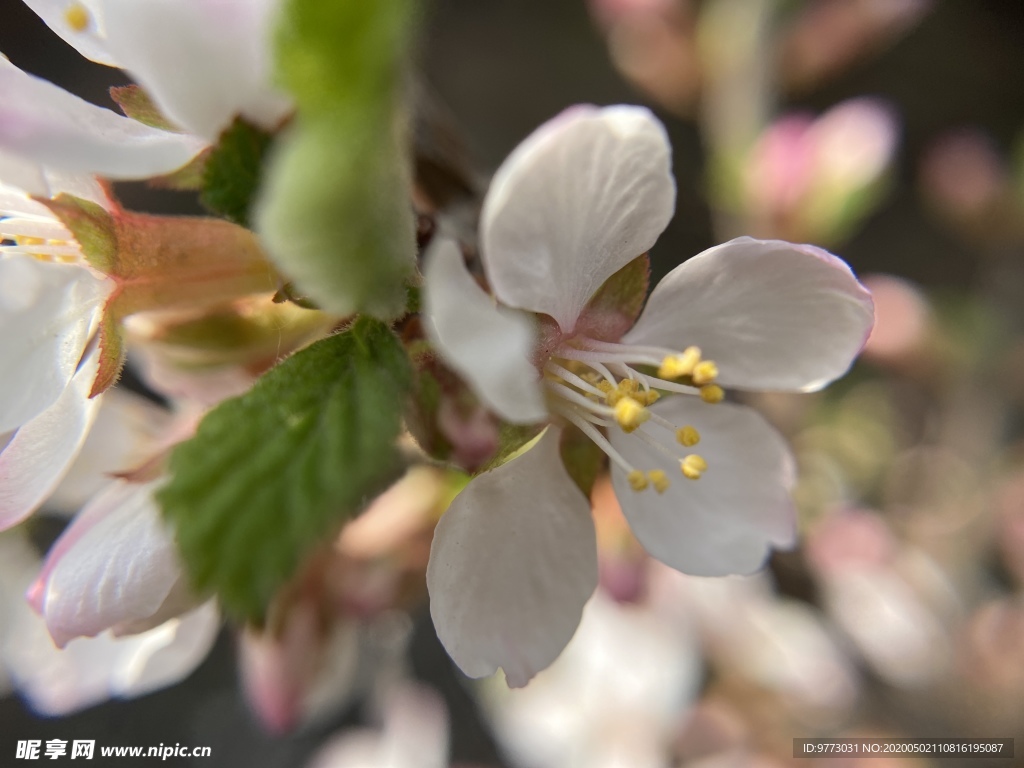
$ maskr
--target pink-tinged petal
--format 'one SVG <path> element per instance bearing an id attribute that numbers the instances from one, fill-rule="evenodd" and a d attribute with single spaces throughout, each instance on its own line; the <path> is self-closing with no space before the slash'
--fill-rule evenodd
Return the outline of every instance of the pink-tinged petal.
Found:
<path id="1" fill-rule="evenodd" d="M 618 106 L 601 109 L 585 105 L 567 110 L 535 131 L 509 157 L 495 175 L 484 203 L 481 225 L 482 256 L 494 293 L 504 304 L 553 316 L 564 332 L 572 331 L 581 310 L 609 276 L 651 248 L 671 218 L 675 202 L 675 184 L 671 174 L 670 147 L 664 128 L 646 108 Z"/>
<path id="2" fill-rule="evenodd" d="M 95 0 L 24 0 L 25 4 L 35 12 L 54 32 L 86 58 L 100 64 L 116 67 L 120 65 L 107 49 L 105 42 L 105 26 L 101 8 Z M 88 19 L 86 28 L 82 29 L 72 26 L 68 19 L 68 11 L 74 5 L 87 12 Z"/>
<path id="3" fill-rule="evenodd" d="M 182 577 L 183 571 L 172 535 L 162 518 L 153 496 L 155 483 L 137 484 L 115 481 L 82 511 L 84 532 L 78 532 L 74 522 L 63 536 L 74 540 L 70 546 L 64 546 L 59 539 L 44 569 L 48 574 L 42 608 L 47 626 L 56 644 L 62 647 L 75 637 L 96 635 L 106 630 L 150 619 L 157 614 Z"/>
<path id="4" fill-rule="evenodd" d="M 681 349 L 693 344 L 718 365 L 720 385 L 745 389 L 810 391 L 819 389 L 845 373 L 864 344 L 873 324 L 873 299 L 842 260 L 814 246 L 740 237 L 701 253 L 677 267 L 656 286 L 638 322 L 622 342 Z"/>
<path id="5" fill-rule="evenodd" d="M 436 528 L 427 574 L 431 613 L 438 635 L 454 661 L 469 677 L 485 677 L 502 667 L 510 687 L 522 687 L 538 672 L 551 664 L 572 637 L 585 604 L 597 585 L 596 535 L 587 500 L 566 473 L 558 453 L 558 431 L 550 428 L 532 448 L 496 469 L 476 477 L 454 501 Z"/>
<path id="6" fill-rule="evenodd" d="M 366 676 L 368 659 L 360 650 L 360 622 L 344 618 L 325 627 L 322 621 L 321 609 L 311 600 L 292 605 L 281 629 L 273 637 L 248 630 L 240 636 L 238 652 L 242 686 L 248 703 L 265 728 L 275 734 L 283 734 L 300 727 L 335 707 L 340 709 L 357 695 Z"/>
<path id="7" fill-rule="evenodd" d="M 20 428 L 0 452 L 0 531 L 11 527 L 32 514 L 46 499 L 65 475 L 78 453 L 91 427 L 102 398 L 88 398 L 98 368 L 99 356 L 95 350 L 86 360 L 54 404 Z"/>
<path id="8" fill-rule="evenodd" d="M 795 511 L 789 494 L 796 478 L 793 460 L 781 436 L 752 409 L 725 404 L 709 405 L 692 396 L 668 397 L 651 409 L 677 426 L 693 425 L 700 433 L 699 445 L 683 449 L 668 430 L 643 426 L 644 431 L 674 455 L 699 454 L 709 466 L 701 478 L 689 481 L 681 473 L 679 464 L 635 435 L 612 429 L 610 442 L 633 466 L 646 471 L 662 469 L 672 483 L 662 495 L 651 488 L 641 492 L 632 491 L 624 471 L 613 466 L 612 483 L 625 515 L 637 539 L 653 557 L 682 572 L 700 576 L 715 576 L 752 573 L 763 565 L 771 546 L 790 547 L 795 541 Z"/>
<path id="9" fill-rule="evenodd" d="M 78 369 L 86 343 L 93 331 L 99 309 L 113 287 L 113 281 L 99 278 L 90 269 L 73 265 L 42 262 L 31 258 L 14 256 L 0 259 L 0 356 L 4 366 L 0 379 L 0 434 L 19 427 L 54 404 Z"/>
<path id="10" fill-rule="evenodd" d="M 180 127 L 213 143 L 238 114 L 267 129 L 275 128 L 291 109 L 290 100 L 271 87 L 271 35 L 279 0 L 155 0 L 93 0 L 104 16 L 107 49 L 148 93 L 165 116 Z"/>
<path id="11" fill-rule="evenodd" d="M 450 241 L 442 241 L 432 247 L 426 258 L 424 294 L 426 332 L 434 346 L 448 364 L 464 378 L 476 395 L 502 418 L 515 423 L 534 423 L 544 420 L 547 414 L 537 371 L 530 360 L 536 341 L 536 331 L 529 319 L 519 312 L 498 307 L 469 274 L 458 247 Z"/>
<path id="12" fill-rule="evenodd" d="M 49 82 L 25 73 L 0 55 L 0 90 L 5 96 L 0 102 L 0 151 L 71 173 L 93 173 L 116 179 L 145 178 L 174 171 L 192 159 L 206 144 L 195 137 L 156 129 L 87 102 Z M 47 190 L 29 187 L 24 178 L 5 182 L 16 182 L 34 194 L 47 194 Z"/>

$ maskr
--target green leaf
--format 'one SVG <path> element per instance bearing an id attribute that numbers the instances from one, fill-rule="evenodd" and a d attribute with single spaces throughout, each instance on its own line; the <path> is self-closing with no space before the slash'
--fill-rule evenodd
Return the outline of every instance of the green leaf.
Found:
<path id="1" fill-rule="evenodd" d="M 395 334 L 378 321 L 360 319 L 346 332 L 317 342 L 268 372 L 246 395 L 222 403 L 204 418 L 194 438 L 176 448 L 170 460 L 171 479 L 158 495 L 166 517 L 175 527 L 183 558 L 197 590 L 215 592 L 230 615 L 259 623 L 274 593 L 291 577 L 306 556 L 399 476 L 404 466 L 395 443 L 401 427 L 401 410 L 411 377 L 408 360 Z"/>
<path id="2" fill-rule="evenodd" d="M 407 283 L 414 273 L 416 245 L 407 143 L 401 101 L 404 90 L 403 71 L 417 5 L 411 0 L 381 0 L 366 3 L 331 0 L 287 0 L 278 32 L 277 61 L 279 78 L 295 99 L 298 113 L 268 165 L 267 176 L 255 217 L 256 225 L 274 259 L 299 290 L 324 309 L 342 315 L 360 312 L 384 319 L 396 318 L 405 310 Z"/>
<path id="3" fill-rule="evenodd" d="M 260 182 L 264 157 L 272 139 L 269 134 L 238 118 L 221 135 L 217 144 L 206 159 L 202 172 L 202 189 L 200 200 L 209 210 L 243 226 L 250 227 L 250 213 Z"/>

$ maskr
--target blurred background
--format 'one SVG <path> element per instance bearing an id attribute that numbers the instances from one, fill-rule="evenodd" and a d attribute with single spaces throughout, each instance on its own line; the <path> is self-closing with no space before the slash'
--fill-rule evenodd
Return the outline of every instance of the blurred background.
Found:
<path id="1" fill-rule="evenodd" d="M 1024 751 L 1024 28 L 1024 5 L 1015 0 L 437 0 L 425 5 L 420 50 L 414 53 L 419 181 L 457 170 L 464 182 L 442 202 L 471 211 L 491 171 L 538 125 L 573 103 L 640 103 L 652 107 L 669 129 L 679 192 L 677 214 L 651 254 L 656 279 L 693 254 L 740 233 L 815 243 L 843 256 L 876 295 L 877 327 L 853 373 L 821 394 L 749 397 L 790 440 L 798 460 L 801 546 L 776 556 L 761 576 L 712 580 L 684 577 L 649 561 L 630 535 L 607 485 L 594 489 L 603 581 L 569 650 L 525 690 L 509 692 L 501 681 L 468 682 L 449 662 L 430 625 L 422 576 L 433 523 L 458 481 L 432 472 L 411 478 L 341 536 L 328 571 L 340 607 L 329 628 L 274 641 L 224 630 L 207 659 L 181 684 L 132 700 L 48 708 L 0 677 L 0 754 L 13 756 L 15 739 L 95 739 L 99 745 L 210 745 L 214 756 L 192 762 L 222 766 L 506 766 L 510 768 L 787 765 L 796 736 L 911 736 L 1015 737 Z M 16 0 L 3 0 L 0 48 L 14 63 L 104 105 L 117 72 L 84 63 Z M 191 196 L 127 183 L 117 191 L 128 208 L 197 213 Z M 64 520 L 39 516 L 29 529 L 32 548 L 43 553 Z M 1006 765 L 1012 761 L 961 759 L 942 765 Z M 0 590 L 0 611 L 20 596 Z"/>

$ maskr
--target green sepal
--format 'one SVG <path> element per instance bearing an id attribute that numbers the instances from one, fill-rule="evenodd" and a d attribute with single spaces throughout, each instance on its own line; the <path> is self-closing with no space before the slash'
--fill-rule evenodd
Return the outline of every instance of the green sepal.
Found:
<path id="1" fill-rule="evenodd" d="M 109 95 L 126 116 L 138 122 L 151 127 L 173 132 L 181 132 L 180 128 L 176 126 L 162 114 L 146 92 L 139 85 L 129 85 L 125 86 L 114 86 L 109 89 Z"/>
<path id="2" fill-rule="evenodd" d="M 630 262 L 607 279 L 586 305 L 577 324 L 578 331 L 594 338 L 612 341 L 616 341 L 633 326 L 643 309 L 650 281 L 650 260 L 646 253 Z"/>
<path id="3" fill-rule="evenodd" d="M 170 479 L 157 495 L 167 520 L 174 526 L 185 565 L 196 590 L 215 593 L 229 615 L 259 624 L 275 592 L 293 575 L 307 556 L 403 473 L 403 459 L 395 444 L 401 428 L 401 409 L 412 378 L 409 363 L 400 342 L 384 324 L 363 317 L 347 331 L 318 342 L 292 356 L 260 379 L 248 393 L 220 404 L 203 419 L 194 438 L 176 447 L 170 459 Z"/>
<path id="4" fill-rule="evenodd" d="M 527 425 L 518 425 L 506 423 L 502 423 L 499 431 L 498 448 L 492 459 L 480 470 L 481 472 L 493 469 L 505 463 L 541 434 L 547 425 L 543 423 Z"/>
<path id="5" fill-rule="evenodd" d="M 68 229 L 80 245 L 82 252 L 90 266 L 107 275 L 115 271 L 118 258 L 118 239 L 116 222 L 111 214 L 99 204 L 61 192 L 54 198 L 35 198 L 36 201 L 46 206 Z"/>

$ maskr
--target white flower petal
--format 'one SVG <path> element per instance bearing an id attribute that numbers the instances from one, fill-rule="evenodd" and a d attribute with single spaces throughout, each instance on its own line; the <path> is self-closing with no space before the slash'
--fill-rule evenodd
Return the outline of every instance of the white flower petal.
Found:
<path id="1" fill-rule="evenodd" d="M 100 397 L 90 399 L 89 394 L 99 366 L 99 352 L 92 352 L 54 404 L 20 428 L 8 443 L 0 449 L 0 530 L 6 530 L 27 517 L 41 505 L 65 475 L 84 442 L 100 404 Z"/>
<path id="2" fill-rule="evenodd" d="M 870 295 L 842 260 L 817 247 L 741 237 L 710 249 L 679 265 L 656 286 L 637 324 L 623 339 L 623 343 L 655 345 L 679 350 L 693 344 L 718 365 L 721 385 L 747 389 L 808 391 L 818 389 L 845 373 L 866 341 L 873 322 L 873 305 Z"/>
<path id="3" fill-rule="evenodd" d="M 634 467 L 647 471 L 662 468 L 672 483 L 665 493 L 659 495 L 652 487 L 639 493 L 632 490 L 622 469 L 612 467 L 613 487 L 635 536 L 652 556 L 681 572 L 703 576 L 752 573 L 763 565 L 771 546 L 792 546 L 795 536 L 795 511 L 789 494 L 796 476 L 792 458 L 781 436 L 752 409 L 725 404 L 709 405 L 693 396 L 674 396 L 655 405 L 651 409 L 678 426 L 693 425 L 702 437 L 693 449 L 676 445 L 673 433 L 663 429 L 644 426 L 643 430 L 675 455 L 698 454 L 705 459 L 709 467 L 699 480 L 684 479 L 678 463 L 635 436 L 611 429 L 611 443 Z"/>
<path id="4" fill-rule="evenodd" d="M 42 166 L 35 161 L 22 157 L 15 153 L 7 152 L 0 145 L 0 189 L 6 189 L 8 185 L 29 191 L 33 194 L 47 196 L 45 175 Z"/>
<path id="5" fill-rule="evenodd" d="M 426 259 L 424 274 L 425 329 L 432 343 L 448 364 L 464 378 L 477 396 L 503 418 L 514 423 L 534 423 L 544 420 L 547 412 L 541 391 L 538 372 L 530 360 L 536 340 L 536 333 L 531 323 L 522 313 L 498 307 L 469 274 L 458 248 L 452 241 L 442 241 L 431 247 Z"/>
<path id="6" fill-rule="evenodd" d="M 173 537 L 161 516 L 153 497 L 155 484 L 131 484 L 116 480 L 82 511 L 89 529 L 79 535 L 73 522 L 64 535 L 74 540 L 71 546 L 63 547 L 57 542 L 55 564 L 49 558 L 44 570 L 49 572 L 42 606 L 48 629 L 59 647 L 78 636 L 94 636 L 108 629 L 154 617 L 183 574 Z"/>
<path id="7" fill-rule="evenodd" d="M 97 63 L 109 66 L 120 66 L 106 48 L 104 31 L 105 27 L 101 9 L 95 0 L 24 0 L 25 4 L 35 12 L 50 28 L 54 32 L 86 58 Z M 84 30 L 74 28 L 68 21 L 68 9 L 77 4 L 88 13 L 89 19 L 88 27 Z"/>
<path id="8" fill-rule="evenodd" d="M 618 106 L 601 109 L 587 106 L 571 108 L 539 128 L 511 154 L 495 175 L 484 203 L 481 224 L 482 256 L 493 291 L 504 304 L 553 316 L 564 332 L 571 332 L 584 305 L 609 277 L 632 260 L 650 249 L 671 218 L 675 201 L 675 186 L 670 167 L 670 146 L 663 127 L 648 110 L 638 107 Z"/>
<path id="9" fill-rule="evenodd" d="M 148 93 L 165 116 L 179 126 L 213 143 L 238 114 L 265 128 L 272 129 L 290 112 L 290 102 L 280 93 L 271 88 L 271 32 L 279 1 L 275 0 L 151 0 L 93 0 L 104 16 L 107 49 Z"/>
<path id="10" fill-rule="evenodd" d="M 116 179 L 144 178 L 171 172 L 187 163 L 204 147 L 204 143 L 195 137 L 156 129 L 87 102 L 49 82 L 25 73 L 0 55 L 0 90 L 5 96 L 0 102 L 0 150 L 46 166 L 73 173 L 93 173 Z M 8 183 L 15 183 L 35 194 L 46 194 L 46 190 L 30 187 L 24 173 L 17 179 L 4 179 Z"/>
<path id="11" fill-rule="evenodd" d="M 433 620 L 442 643 L 459 667 L 470 677 L 484 677 L 503 667 L 509 686 L 523 687 L 536 673 L 550 665 L 573 636 L 585 604 L 597 585 L 596 537 L 588 502 L 564 470 L 558 451 L 559 431 L 550 428 L 532 448 L 496 469 L 476 477 L 454 501 L 436 528 L 427 574 Z"/>
<path id="12" fill-rule="evenodd" d="M 19 427 L 52 405 L 64 390 L 77 369 L 100 307 L 113 286 L 112 281 L 98 278 L 87 268 L 68 264 L 45 263 L 34 259 L 16 256 L 0 259 L 0 353 L 4 368 L 0 376 L 0 434 Z"/>

